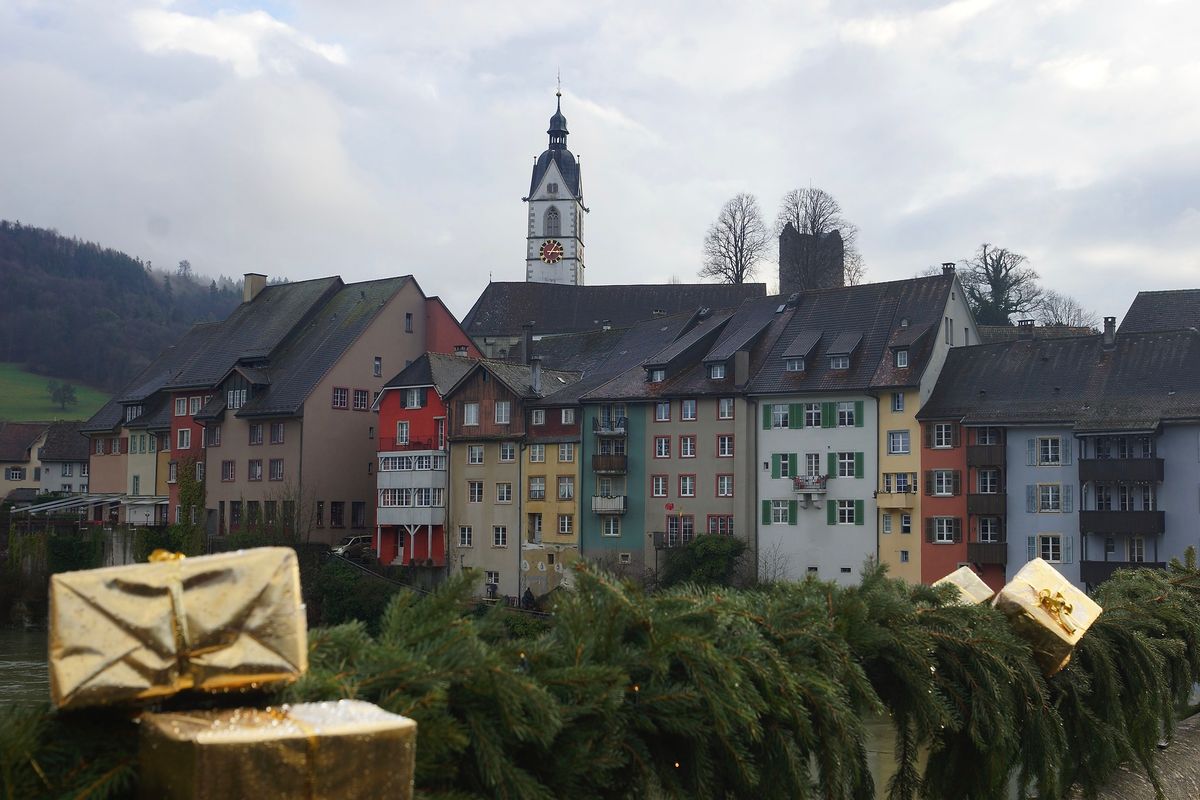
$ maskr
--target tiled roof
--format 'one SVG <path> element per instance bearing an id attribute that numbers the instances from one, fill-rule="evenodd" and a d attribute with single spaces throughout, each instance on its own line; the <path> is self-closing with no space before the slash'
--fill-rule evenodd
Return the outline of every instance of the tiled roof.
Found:
<path id="1" fill-rule="evenodd" d="M 195 324 L 186 332 L 180 340 L 162 351 L 118 396 L 118 402 L 127 403 L 140 402 L 159 390 L 168 383 L 182 370 L 195 359 L 202 356 L 209 344 L 209 340 L 219 332 L 222 323 L 217 322 Z"/>
<path id="2" fill-rule="evenodd" d="M 89 460 L 89 440 L 80 433 L 81 422 L 60 421 L 51 424 L 47 433 L 47 437 L 39 455 L 41 460 L 54 462 L 65 461 L 79 462 Z"/>
<path id="3" fill-rule="evenodd" d="M 527 399 L 541 399 L 572 384 L 580 379 L 580 373 L 545 368 L 541 369 L 541 384 L 540 391 L 534 391 L 532 384 L 532 366 L 510 363 L 512 362 L 485 359 L 479 362 L 482 368 L 486 369 L 518 396 Z"/>
<path id="4" fill-rule="evenodd" d="M 801 330 L 796 334 L 791 343 L 785 349 L 782 354 L 785 359 L 790 358 L 807 358 L 821 338 L 821 331 L 805 330 Z"/>
<path id="5" fill-rule="evenodd" d="M 738 307 L 735 317 L 723 330 L 716 343 L 703 359 L 707 362 L 724 361 L 732 357 L 736 352 L 748 348 L 763 332 L 771 322 L 779 304 L 770 301 L 748 300 Z"/>
<path id="6" fill-rule="evenodd" d="M 463 321 L 462 326 L 469 336 L 519 335 L 525 323 L 534 322 L 534 334 L 561 334 L 601 329 L 606 323 L 614 328 L 623 328 L 637 322 L 686 311 L 692 312 L 702 308 L 719 309 L 736 307 L 744 300 L 765 295 L 765 284 L 667 284 L 578 286 L 525 282 L 491 282 L 485 289 Z"/>
<path id="7" fill-rule="evenodd" d="M 1015 325 L 982 325 L 978 327 L 982 343 L 986 344 L 1012 340 L 1030 336 L 1038 338 L 1067 338 L 1094 334 L 1094 330 L 1086 326 L 1049 325 L 1039 326 L 1033 326 L 1032 330 L 1025 329 Z"/>
<path id="8" fill-rule="evenodd" d="M 438 394 L 444 396 L 466 373 L 475 364 L 475 359 L 461 356 L 432 353 L 425 353 L 407 366 L 399 373 L 385 384 L 384 388 L 422 387 L 433 386 Z"/>
<path id="9" fill-rule="evenodd" d="M 1138 293 L 1122 321 L 1120 330 L 1124 333 L 1189 329 L 1200 329 L 1200 289 L 1180 289 L 1161 291 L 1143 291 Z"/>
<path id="10" fill-rule="evenodd" d="M 1064 339 L 1020 340 L 951 350 L 931 398 L 917 415 L 923 419 L 961 419 L 970 424 L 1072 424 L 1080 431 L 1153 429 L 1163 420 L 1200 419 L 1200 333 L 1191 330 L 1117 334 L 1114 347 L 1105 348 L 1102 335 Z"/>
<path id="11" fill-rule="evenodd" d="M 111 398 L 90 418 L 81 426 L 81 432 L 110 432 L 122 421 L 124 413 L 123 408 L 116 398 Z"/>
<path id="12" fill-rule="evenodd" d="M 698 316 L 694 326 L 686 330 L 664 348 L 643 360 L 642 366 L 666 367 L 682 357 L 706 353 L 716 342 L 725 325 L 733 315 L 732 309 Z"/>
<path id="13" fill-rule="evenodd" d="M 29 460 L 31 445 L 48 430 L 48 423 L 5 422 L 0 422 L 0 461 L 11 462 L 24 462 Z"/>
<path id="14" fill-rule="evenodd" d="M 170 396 L 165 393 L 160 393 L 145 402 L 142 415 L 129 422 L 124 426 L 133 429 L 148 429 L 152 430 L 170 428 L 172 412 Z"/>
<path id="15" fill-rule="evenodd" d="M 863 339 L 861 331 L 843 331 L 835 336 L 827 349 L 827 355 L 833 356 L 852 355 Z"/>

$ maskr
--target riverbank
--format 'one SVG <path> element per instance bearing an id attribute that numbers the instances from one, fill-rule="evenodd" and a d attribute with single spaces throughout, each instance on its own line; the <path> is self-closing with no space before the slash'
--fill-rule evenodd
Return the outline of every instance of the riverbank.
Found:
<path id="1" fill-rule="evenodd" d="M 0 706 L 20 702 L 49 702 L 49 686 L 47 664 L 47 632 L 43 630 L 30 630 L 7 628 L 0 628 Z"/>

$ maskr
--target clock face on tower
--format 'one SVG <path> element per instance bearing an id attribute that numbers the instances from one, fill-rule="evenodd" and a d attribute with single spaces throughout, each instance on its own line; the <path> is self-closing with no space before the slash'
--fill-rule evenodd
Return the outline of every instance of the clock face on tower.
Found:
<path id="1" fill-rule="evenodd" d="M 549 264 L 555 264 L 562 260 L 564 253 L 564 249 L 562 244 L 555 240 L 547 240 L 541 245 L 539 254 L 542 261 Z"/>

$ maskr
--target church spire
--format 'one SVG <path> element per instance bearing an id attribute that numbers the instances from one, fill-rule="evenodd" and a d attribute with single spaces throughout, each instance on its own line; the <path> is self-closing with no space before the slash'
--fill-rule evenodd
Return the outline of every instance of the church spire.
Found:
<path id="1" fill-rule="evenodd" d="M 550 119 L 549 128 L 547 132 L 549 136 L 549 149 L 554 150 L 566 150 L 567 126 L 567 121 L 561 110 L 561 79 L 559 85 L 556 91 L 556 112 Z"/>

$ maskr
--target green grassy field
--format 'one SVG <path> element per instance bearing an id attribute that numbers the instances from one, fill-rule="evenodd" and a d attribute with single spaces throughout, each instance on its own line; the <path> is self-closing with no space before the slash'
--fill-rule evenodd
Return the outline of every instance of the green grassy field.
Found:
<path id="1" fill-rule="evenodd" d="M 109 399 L 107 394 L 73 382 L 76 388 L 77 404 L 68 406 L 65 412 L 51 402 L 46 387 L 48 378 L 27 372 L 17 364 L 0 362 L 0 420 L 15 421 L 35 420 L 39 421 L 59 419 L 74 420 L 88 419 Z"/>

